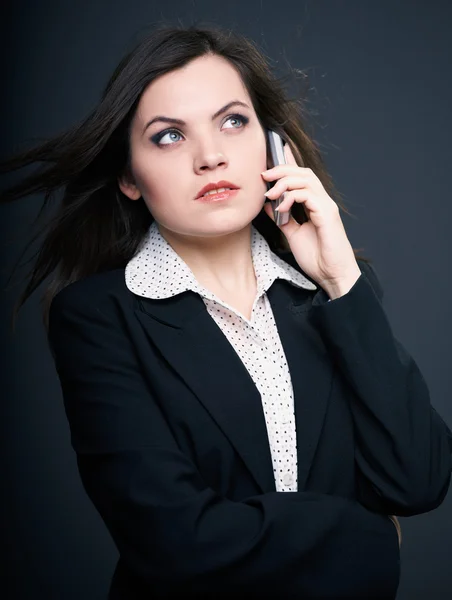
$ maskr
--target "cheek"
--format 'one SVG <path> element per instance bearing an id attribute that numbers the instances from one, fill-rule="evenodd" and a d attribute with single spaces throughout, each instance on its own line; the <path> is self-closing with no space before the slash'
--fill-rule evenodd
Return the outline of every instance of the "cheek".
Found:
<path id="1" fill-rule="evenodd" d="M 176 176 L 175 174 L 174 167 L 168 164 L 168 161 L 153 162 L 152 171 L 146 164 L 146 168 L 141 167 L 136 174 L 136 180 L 147 208 L 152 215 L 158 222 L 163 224 L 170 229 L 177 229 L 177 222 L 186 215 L 187 204 L 185 200 L 187 196 L 187 192 L 186 179 L 178 168 Z"/>
<path id="2" fill-rule="evenodd" d="M 267 185 L 261 174 L 264 170 L 268 169 L 267 160 L 267 152 L 265 144 L 260 144 L 257 149 L 254 153 L 248 153 L 248 155 L 244 157 L 244 164 L 246 164 L 250 172 L 256 173 L 256 185 L 265 192 L 267 189 Z"/>
<path id="3" fill-rule="evenodd" d="M 177 184 L 177 180 L 172 172 L 167 172 L 167 165 L 161 164 L 153 164 L 151 169 L 147 164 L 137 164 L 134 170 L 135 179 L 144 199 L 149 206 L 162 204 L 163 200 L 167 201 L 170 192 Z"/>
<path id="4" fill-rule="evenodd" d="M 260 179 L 265 183 L 260 176 L 260 173 L 268 168 L 267 163 L 267 151 L 265 134 L 261 129 L 252 140 L 249 146 L 254 148 L 253 152 L 244 153 L 243 158 L 243 164 L 247 164 L 248 167 L 259 174 Z"/>

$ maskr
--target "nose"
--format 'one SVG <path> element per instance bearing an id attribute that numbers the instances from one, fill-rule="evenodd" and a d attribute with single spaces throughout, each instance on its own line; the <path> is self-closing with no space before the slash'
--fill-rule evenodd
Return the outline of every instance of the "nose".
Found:
<path id="1" fill-rule="evenodd" d="M 203 145 L 198 151 L 194 160 L 194 168 L 197 174 L 201 174 L 206 171 L 215 169 L 219 167 L 226 167 L 228 162 L 222 150 L 213 144 Z"/>

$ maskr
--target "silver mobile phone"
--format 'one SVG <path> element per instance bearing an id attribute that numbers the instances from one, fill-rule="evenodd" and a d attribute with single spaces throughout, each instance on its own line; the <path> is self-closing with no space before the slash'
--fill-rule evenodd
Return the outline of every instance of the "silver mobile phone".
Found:
<path id="1" fill-rule="evenodd" d="M 269 150 L 271 162 L 270 168 L 282 164 L 286 164 L 283 141 L 279 134 L 272 130 L 268 129 L 267 132 L 268 136 Z M 289 221 L 290 215 L 289 213 L 280 213 L 274 209 L 282 203 L 284 198 L 284 194 L 275 200 L 271 200 L 272 209 L 275 222 L 278 226 L 286 224 Z M 277 182 L 267 182 L 267 189 L 270 189 Z"/>

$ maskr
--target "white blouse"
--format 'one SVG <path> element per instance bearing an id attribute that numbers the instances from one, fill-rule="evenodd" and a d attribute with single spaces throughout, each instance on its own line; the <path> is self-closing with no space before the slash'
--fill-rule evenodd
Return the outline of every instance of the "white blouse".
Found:
<path id="1" fill-rule="evenodd" d="M 125 274 L 127 289 L 140 296 L 155 299 L 167 298 L 188 290 L 198 293 L 202 298 L 208 312 L 217 324 L 244 364 L 261 395 L 272 459 L 276 490 L 283 492 L 297 491 L 297 450 L 292 383 L 286 359 L 272 311 L 266 292 L 277 278 L 286 280 L 296 286 L 311 290 L 318 289 L 314 284 L 272 252 L 263 236 L 253 226 L 251 237 L 252 258 L 257 281 L 257 293 L 254 301 L 250 320 L 198 283 L 192 271 L 160 234 L 157 224 L 154 222 L 139 250 L 126 266 Z"/>

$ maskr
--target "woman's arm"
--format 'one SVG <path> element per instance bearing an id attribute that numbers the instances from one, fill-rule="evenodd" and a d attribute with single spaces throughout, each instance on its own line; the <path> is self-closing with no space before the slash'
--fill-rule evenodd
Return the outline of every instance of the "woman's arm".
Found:
<path id="1" fill-rule="evenodd" d="M 164 417 L 142 377 L 132 344 L 126 333 L 121 306 L 105 292 L 101 301 L 87 294 L 82 282 L 68 287 L 57 295 L 51 306 L 49 337 L 61 383 L 72 439 L 84 487 L 108 528 L 129 571 L 151 589 L 160 586 L 167 591 L 184 589 L 199 593 L 211 591 L 213 586 L 224 591 L 237 589 L 279 593 L 282 583 L 286 592 L 302 594 L 338 594 L 348 598 L 361 598 L 370 585 L 383 597 L 398 580 L 398 550 L 394 526 L 386 516 L 372 513 L 356 502 L 316 493 L 271 493 L 232 503 L 207 486 L 191 460 L 179 448 Z"/>
<path id="2" fill-rule="evenodd" d="M 345 295 L 328 303 L 325 292 L 321 291 L 315 296 L 311 317 L 354 393 L 351 398 L 350 405 L 355 426 L 357 475 L 360 501 L 371 509 L 404 516 L 425 512 L 435 508 L 443 501 L 450 484 L 452 436 L 450 430 L 431 405 L 427 386 L 414 360 L 394 337 L 381 303 L 383 292 L 374 270 L 364 262 L 359 262 L 362 274 L 352 289 Z"/>

